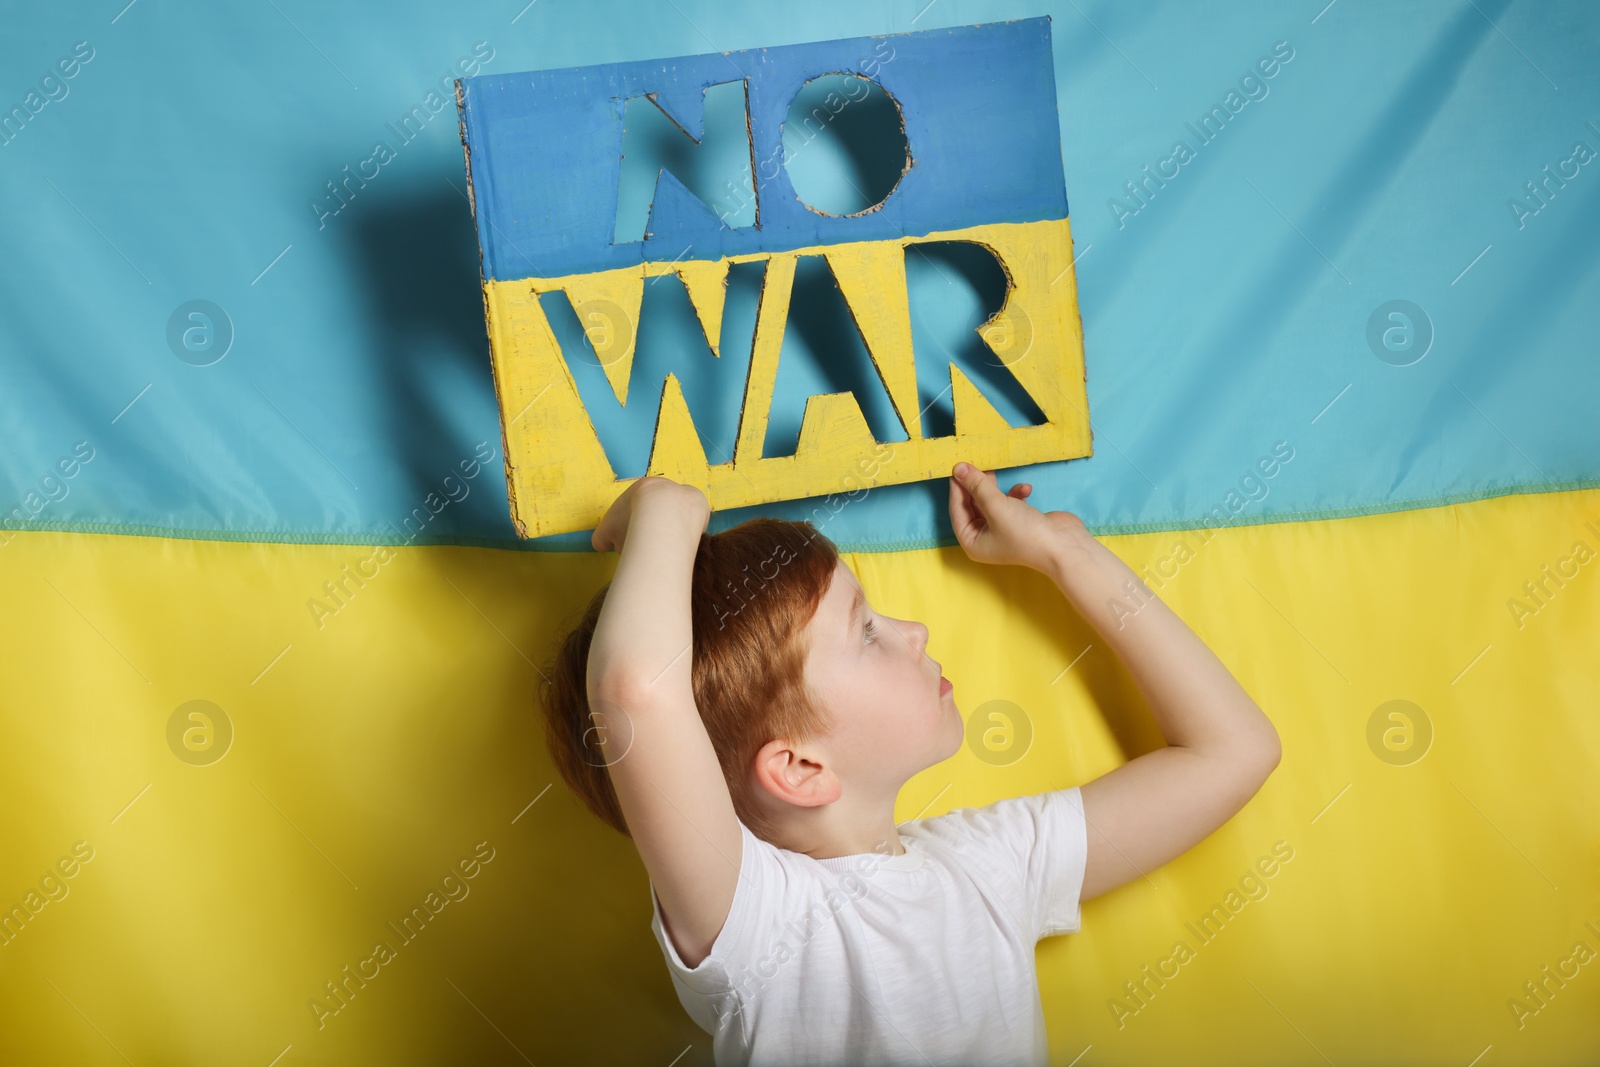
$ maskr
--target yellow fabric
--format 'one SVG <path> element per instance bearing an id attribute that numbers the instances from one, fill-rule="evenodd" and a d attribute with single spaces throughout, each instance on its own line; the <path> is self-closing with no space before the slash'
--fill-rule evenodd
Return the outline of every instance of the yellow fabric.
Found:
<path id="1" fill-rule="evenodd" d="M 584 812 L 551 771 L 531 701 L 552 634 L 610 574 L 616 558 L 436 547 L 389 550 L 24 532 L 1 549 L 0 791 L 8 816 L 0 907 L 24 906 L 59 861 L 73 872 L 0 949 L 0 1061 L 11 1063 L 263 1063 L 405 1064 L 458 1062 L 627 1063 L 710 1062 L 709 1041 L 680 1010 L 650 931 L 647 881 L 630 844 Z M 1083 932 L 1040 944 L 1040 979 L 1055 1061 L 1103 1064 L 1448 1062 L 1492 1064 L 1593 1062 L 1600 1045 L 1600 962 L 1572 963 L 1577 942 L 1599 951 L 1600 830 L 1600 734 L 1593 703 L 1600 686 L 1600 559 L 1572 563 L 1576 542 L 1600 550 L 1600 491 L 1523 496 L 1383 516 L 1222 530 L 1209 542 L 1169 533 L 1107 539 L 1136 568 L 1169 556 L 1184 537 L 1195 551 L 1160 592 L 1230 666 L 1275 722 L 1285 743 L 1283 765 L 1243 812 L 1186 856 L 1084 907 Z M 1005 766 L 967 751 L 909 782 L 896 813 L 901 820 L 1087 781 L 1160 742 L 1125 674 L 1039 575 L 973 565 L 951 550 L 849 556 L 880 612 L 924 620 L 965 713 L 998 698 L 1020 706 L 1035 734 L 1026 756 Z M 1419 705 L 1434 727 L 1428 754 L 1407 767 L 1381 761 L 1366 740 L 1373 711 L 1396 698 Z M 235 731 L 228 753 L 208 766 L 180 761 L 167 737 L 172 714 L 193 699 L 217 704 Z M 1264 859 L 1293 851 L 1207 945 L 1189 929 Z M 1194 955 L 1120 1023 L 1109 1004 L 1184 939 Z M 375 974 L 320 1028 L 309 1003 L 348 966 Z M 1520 621 L 1506 604 L 1548 565 L 1578 571 Z M 390 928 L 433 893 L 438 911 L 409 944 Z M 307 605 L 341 578 L 350 594 L 335 613 Z M 363 965 L 383 939 L 394 958 Z M 476 877 L 443 883 L 464 862 Z M 1523 987 L 1544 981 L 1542 1007 Z"/>

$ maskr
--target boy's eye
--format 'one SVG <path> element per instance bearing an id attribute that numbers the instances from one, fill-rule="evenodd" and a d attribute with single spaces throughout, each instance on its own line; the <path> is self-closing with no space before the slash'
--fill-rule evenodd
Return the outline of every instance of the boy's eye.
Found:
<path id="1" fill-rule="evenodd" d="M 876 634 L 876 628 L 875 624 L 872 620 L 868 620 L 865 625 L 865 631 L 868 643 L 872 642 L 875 638 Z"/>

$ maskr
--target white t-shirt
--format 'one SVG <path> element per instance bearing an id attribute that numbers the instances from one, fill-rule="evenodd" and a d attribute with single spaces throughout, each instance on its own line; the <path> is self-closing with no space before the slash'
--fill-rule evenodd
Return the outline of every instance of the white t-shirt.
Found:
<path id="1" fill-rule="evenodd" d="M 1087 842 L 1080 788 L 1072 787 L 903 823 L 898 828 L 906 852 L 894 856 L 870 853 L 819 860 L 770 845 L 742 825 L 742 867 L 729 914 L 707 958 L 687 968 L 663 927 L 659 902 L 652 885 L 652 929 L 663 951 L 679 998 L 691 1018 L 712 1036 L 717 1067 L 736 1065 L 935 1064 L 1042 1065 L 1047 1062 L 1046 1032 L 1035 969 L 1035 942 L 1044 937 L 1078 931 Z"/>

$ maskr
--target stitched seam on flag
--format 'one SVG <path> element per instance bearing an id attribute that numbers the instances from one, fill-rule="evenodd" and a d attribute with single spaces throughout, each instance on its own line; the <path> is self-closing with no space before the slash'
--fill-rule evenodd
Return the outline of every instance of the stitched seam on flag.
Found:
<path id="1" fill-rule="evenodd" d="M 92 533 L 249 543 L 407 547 L 468 547 L 521 551 L 593 553 L 588 544 L 549 544 L 465 535 L 434 535 L 405 539 L 356 534 L 342 536 L 274 530 L 245 530 L 183 529 L 149 525 L 75 521 L 28 524 L 0 521 L 0 530 L 31 533 L 42 532 Z M 1232 521 L 1213 525 L 1194 521 L 1135 524 L 1110 524 L 1088 528 L 1097 537 L 1145 533 L 1238 528 L 1367 516 L 1433 508 L 1515 495 L 1535 495 L 1600 489 L 1600 479 L 1582 479 L 1574 481 L 1499 487 L 1421 499 L 1325 510 L 1266 515 L 1247 521 Z M 835 541 L 839 551 L 863 554 L 924 550 L 959 546 L 954 536 L 893 541 Z"/>

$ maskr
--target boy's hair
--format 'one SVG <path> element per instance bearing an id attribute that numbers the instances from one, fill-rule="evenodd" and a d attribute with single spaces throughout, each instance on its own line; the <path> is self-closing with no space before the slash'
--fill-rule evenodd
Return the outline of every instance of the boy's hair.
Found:
<path id="1" fill-rule="evenodd" d="M 693 565 L 690 600 L 692 625 L 691 682 L 694 699 L 719 761 L 738 818 L 758 836 L 769 840 L 774 830 L 754 801 L 750 770 L 759 747 L 778 737 L 800 743 L 829 730 L 833 718 L 804 683 L 803 670 L 809 644 L 805 629 L 830 585 L 839 558 L 836 546 L 809 523 L 758 517 L 716 534 L 702 534 Z M 603 756 L 587 696 L 586 677 L 588 650 L 609 583 L 595 594 L 578 623 L 560 639 L 539 694 L 547 743 L 560 775 L 590 811 L 618 832 L 630 836 Z"/>

